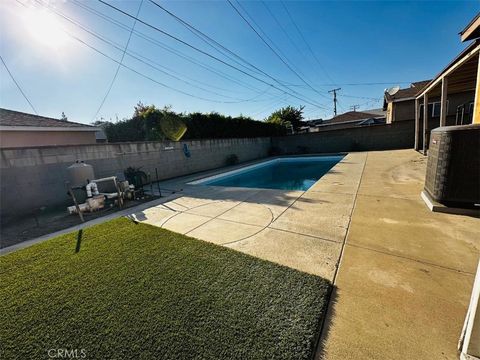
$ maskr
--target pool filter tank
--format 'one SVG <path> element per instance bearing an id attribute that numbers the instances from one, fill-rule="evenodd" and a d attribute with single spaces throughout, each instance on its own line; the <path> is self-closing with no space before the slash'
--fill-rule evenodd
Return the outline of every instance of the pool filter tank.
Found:
<path id="1" fill-rule="evenodd" d="M 74 164 L 70 165 L 67 169 L 67 178 L 72 188 L 84 186 L 88 184 L 89 180 L 95 179 L 95 176 L 93 166 L 85 163 L 83 161 L 77 160 Z"/>

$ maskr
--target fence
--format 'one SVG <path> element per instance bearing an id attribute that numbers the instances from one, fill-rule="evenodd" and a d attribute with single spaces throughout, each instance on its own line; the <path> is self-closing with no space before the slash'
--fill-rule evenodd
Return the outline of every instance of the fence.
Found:
<path id="1" fill-rule="evenodd" d="M 93 165 L 97 178 L 115 175 L 121 173 L 128 167 L 141 167 L 143 171 L 155 175 L 155 167 L 159 170 L 160 180 L 194 173 L 224 166 L 228 154 L 236 154 L 241 162 L 266 157 L 271 147 L 279 148 L 283 153 L 321 153 L 412 148 L 414 143 L 414 121 L 403 121 L 392 124 L 331 130 L 314 133 L 277 137 L 197 140 L 178 142 L 143 142 L 64 146 L 55 146 L 24 148 L 8 148 L 0 149 L 0 213 L 1 217 L 25 215 L 43 206 L 51 207 L 71 204 L 65 190 L 66 168 L 78 159 Z M 183 146 L 188 146 L 191 156 L 185 156 Z"/>
<path id="2" fill-rule="evenodd" d="M 143 142 L 64 146 L 53 146 L 30 148 L 5 148 L 0 150 L 0 209 L 2 217 L 12 215 L 25 215 L 43 206 L 51 207 L 69 204 L 70 200 L 66 194 L 65 183 L 67 175 L 66 168 L 77 160 L 82 160 L 93 166 L 97 178 L 115 175 L 121 173 L 128 167 L 141 167 L 144 172 L 149 172 L 154 176 L 157 167 L 160 179 L 165 179 L 220 167 L 225 165 L 226 157 L 230 154 L 236 154 L 241 162 L 266 157 L 272 140 L 268 138 L 250 138 L 199 140 L 181 142 Z M 190 157 L 185 156 L 183 145 L 188 147 Z"/>

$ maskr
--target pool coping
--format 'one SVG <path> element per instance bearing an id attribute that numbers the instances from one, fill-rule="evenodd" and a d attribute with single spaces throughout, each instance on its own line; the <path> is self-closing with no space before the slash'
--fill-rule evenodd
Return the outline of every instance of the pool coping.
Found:
<path id="1" fill-rule="evenodd" d="M 337 154 L 317 155 L 306 155 L 286 156 L 276 157 L 248 165 L 245 165 L 229 171 L 221 172 L 217 174 L 205 177 L 188 182 L 186 185 L 204 185 L 209 186 L 205 183 L 224 177 L 227 177 L 247 171 L 266 166 L 273 163 L 278 162 L 287 161 L 291 159 L 293 160 L 301 158 L 306 159 L 312 159 L 324 158 L 322 159 L 332 158 L 330 159 L 341 157 L 337 163 L 329 171 L 322 175 L 323 176 L 325 175 L 333 169 L 348 153 Z M 320 177 L 317 181 L 318 181 L 322 178 Z"/>

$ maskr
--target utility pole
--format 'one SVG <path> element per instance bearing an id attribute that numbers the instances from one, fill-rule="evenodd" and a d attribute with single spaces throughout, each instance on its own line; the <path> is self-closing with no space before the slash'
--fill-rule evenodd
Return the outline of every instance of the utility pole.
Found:
<path id="1" fill-rule="evenodd" d="M 337 99 L 336 95 L 337 91 L 341 90 L 341 88 L 335 88 L 337 89 L 333 89 L 327 92 L 332 93 L 333 93 L 334 110 L 334 116 L 337 116 Z"/>
<path id="2" fill-rule="evenodd" d="M 355 112 L 359 107 L 361 105 L 356 104 L 354 105 L 353 105 L 349 108 Z"/>

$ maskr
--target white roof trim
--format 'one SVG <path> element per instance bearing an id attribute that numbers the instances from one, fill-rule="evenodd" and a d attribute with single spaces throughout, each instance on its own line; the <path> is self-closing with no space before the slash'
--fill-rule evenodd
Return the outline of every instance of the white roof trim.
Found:
<path id="1" fill-rule="evenodd" d="M 389 100 L 385 98 L 385 101 L 388 103 L 402 102 L 403 101 L 415 100 L 417 98 L 414 96 L 412 97 L 396 99 L 393 99 Z"/>
<path id="2" fill-rule="evenodd" d="M 400 102 L 404 101 L 415 100 L 416 98 L 414 95 L 413 97 L 403 98 L 397 99 L 395 99 L 391 102 Z"/>
<path id="3" fill-rule="evenodd" d="M 94 132 L 102 130 L 101 128 L 93 127 L 45 127 L 23 126 L 0 126 L 0 131 L 39 131 L 50 132 L 48 131 L 58 132 L 62 131 L 67 132 L 72 132 L 70 131 L 78 132 L 76 131 L 85 132 Z"/>

